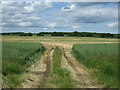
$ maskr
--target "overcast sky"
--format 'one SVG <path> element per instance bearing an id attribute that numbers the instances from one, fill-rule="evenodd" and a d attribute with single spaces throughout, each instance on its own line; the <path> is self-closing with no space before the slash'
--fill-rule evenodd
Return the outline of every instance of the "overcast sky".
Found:
<path id="1" fill-rule="evenodd" d="M 104 2 L 105 3 L 99 2 L 37 2 L 39 1 L 33 2 L 18 2 L 2 1 L 2 8 L 0 12 L 2 12 L 2 31 L 5 32 L 31 32 L 56 31 L 67 32 L 71 31 L 88 32 L 93 32 L 114 33 L 118 33 L 118 3 L 110 2 L 112 3 Z"/>

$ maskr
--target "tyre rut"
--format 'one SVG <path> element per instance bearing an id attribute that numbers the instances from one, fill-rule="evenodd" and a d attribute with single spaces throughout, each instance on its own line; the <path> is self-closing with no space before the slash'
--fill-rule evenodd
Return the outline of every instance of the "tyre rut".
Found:
<path id="1" fill-rule="evenodd" d="M 28 70 L 28 73 L 26 74 L 25 75 L 23 83 L 22 82 L 21 86 L 17 86 L 19 87 L 26 88 L 44 88 L 45 86 L 46 81 L 48 76 L 51 69 L 51 62 L 50 58 L 51 60 L 50 56 L 51 58 L 51 53 L 53 49 L 53 47 L 46 47 L 47 49 L 44 54 L 44 56 L 42 56 L 42 57 L 36 64 L 31 66 Z"/>
<path id="2" fill-rule="evenodd" d="M 39 86 L 37 87 L 42 88 L 46 87 L 45 86 L 46 80 L 47 82 L 47 76 L 48 78 L 51 68 L 51 60 L 52 62 L 50 54 L 52 52 L 53 48 L 53 46 L 50 50 L 50 52 L 47 52 L 47 56 L 45 61 L 46 65 L 46 71 L 44 72 L 44 76 L 41 81 Z"/>
<path id="3" fill-rule="evenodd" d="M 76 79 L 75 80 L 76 86 L 78 88 L 91 88 L 102 87 L 100 86 L 99 85 L 99 84 L 96 80 L 92 79 L 87 71 L 84 66 L 77 62 L 72 56 L 70 52 L 70 50 L 66 50 L 65 48 L 61 47 L 63 55 L 63 56 L 71 69 L 69 69 L 72 75 L 73 74 L 76 76 L 72 78 Z"/>

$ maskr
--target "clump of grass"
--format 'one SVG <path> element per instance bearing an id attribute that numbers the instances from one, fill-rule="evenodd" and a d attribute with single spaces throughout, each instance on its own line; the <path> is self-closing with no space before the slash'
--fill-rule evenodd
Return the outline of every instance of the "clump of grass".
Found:
<path id="1" fill-rule="evenodd" d="M 75 86 L 74 81 L 73 81 L 69 71 L 68 70 L 61 67 L 62 53 L 61 49 L 57 47 L 56 47 L 53 54 L 52 71 L 51 73 L 48 82 L 49 80 L 49 84 L 52 84 L 47 86 L 47 87 L 51 88 L 55 87 L 56 88 L 73 88 Z"/>
<path id="2" fill-rule="evenodd" d="M 83 64 L 88 68 L 94 70 L 95 70 L 93 74 L 95 76 L 102 82 L 104 83 L 105 87 L 110 87 L 117 88 L 118 86 L 118 44 L 78 44 L 74 45 L 72 49 L 73 53 L 79 62 Z"/>
<path id="3" fill-rule="evenodd" d="M 3 81 L 4 87 L 5 88 L 14 88 L 18 86 L 16 85 L 19 85 L 22 81 L 21 76 L 22 78 L 22 74 L 17 74 L 19 75 L 13 74 L 11 75 L 7 75 L 7 76 L 2 78 L 4 82 Z"/>
<path id="4" fill-rule="evenodd" d="M 4 83 L 8 85 L 8 87 L 15 87 L 20 83 L 20 79 L 21 73 L 22 75 L 25 71 L 26 72 L 27 67 L 34 63 L 39 59 L 41 54 L 43 53 L 44 49 L 43 45 L 39 43 L 26 43 L 10 42 L 3 42 L 2 45 L 2 73 L 5 78 L 8 78 L 2 81 L 4 82 L 2 83 L 6 82 Z M 8 81 L 5 81 L 6 80 Z"/>

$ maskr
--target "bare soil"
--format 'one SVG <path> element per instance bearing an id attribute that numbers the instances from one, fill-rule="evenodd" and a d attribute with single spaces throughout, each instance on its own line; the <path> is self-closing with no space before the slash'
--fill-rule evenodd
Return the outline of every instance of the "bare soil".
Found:
<path id="1" fill-rule="evenodd" d="M 40 59 L 42 60 L 39 60 L 36 64 L 32 65 L 29 69 L 28 67 L 28 73 L 24 75 L 23 80 L 24 78 L 23 83 L 18 87 L 23 88 L 44 88 L 45 87 L 45 83 L 50 71 L 51 67 L 51 62 L 50 58 L 51 60 L 50 56 L 51 58 L 50 54 L 51 56 L 50 52 L 51 53 L 53 49 L 54 48 L 50 47 L 45 48 L 47 49 L 44 54 L 44 56 Z"/>

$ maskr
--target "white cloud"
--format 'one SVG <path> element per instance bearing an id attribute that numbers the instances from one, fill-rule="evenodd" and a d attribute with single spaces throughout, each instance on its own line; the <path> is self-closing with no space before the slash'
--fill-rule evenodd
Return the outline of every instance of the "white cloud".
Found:
<path id="1" fill-rule="evenodd" d="M 26 2 L 27 4 L 28 5 L 23 8 L 28 12 L 32 12 L 36 10 L 41 9 L 51 8 L 52 7 L 52 3 L 44 2 Z"/>
<path id="2" fill-rule="evenodd" d="M 17 24 L 19 25 L 17 26 L 31 26 L 33 24 L 30 22 L 22 22 Z"/>
<path id="3" fill-rule="evenodd" d="M 31 26 L 29 25 L 35 26 L 39 26 L 43 27 L 44 25 L 42 24 L 46 22 L 43 21 L 43 18 L 38 15 L 38 12 L 45 11 L 47 9 L 52 7 L 52 3 L 44 2 L 37 2 L 39 1 L 35 2 L 15 2 L 7 1 L 3 1 L 2 4 L 2 22 L 4 23 L 8 23 L 5 25 L 3 25 L 7 27 L 8 25 L 8 27 L 11 26 Z M 50 25 L 53 27 L 54 27 L 54 25 Z"/>
<path id="4" fill-rule="evenodd" d="M 2 26 L 6 24 L 7 23 L 1 23 Z"/>
<path id="5" fill-rule="evenodd" d="M 53 7 L 52 2 L 44 2 L 44 5 L 48 8 L 52 8 Z"/>
<path id="6" fill-rule="evenodd" d="M 28 12 L 33 12 L 34 11 L 34 7 L 32 6 L 25 6 L 24 9 Z"/>
<path id="7" fill-rule="evenodd" d="M 29 16 L 31 17 L 27 17 L 24 19 L 29 20 L 40 20 L 42 18 L 35 16 Z"/>
<path id="8" fill-rule="evenodd" d="M 11 17 L 13 18 L 17 18 L 22 17 L 20 18 L 27 16 L 25 14 L 17 13 Z"/>
<path id="9" fill-rule="evenodd" d="M 7 6 L 15 2 L 13 1 L 3 1 L 1 2 L 2 6 Z"/>
<path id="10" fill-rule="evenodd" d="M 58 15 L 62 17 L 63 16 L 66 18 L 61 19 L 67 23 L 79 23 L 81 25 L 83 23 L 99 23 L 112 21 L 116 21 L 118 18 L 118 11 L 117 4 L 113 3 L 97 3 L 98 4 L 100 5 L 96 5 L 96 3 L 88 3 L 89 2 L 85 3 L 86 2 L 82 3 L 77 2 L 75 3 L 70 3 L 71 5 L 62 7 L 61 10 L 64 12 L 60 12 Z M 109 4 L 112 6 L 113 4 L 114 8 L 112 7 L 109 7 Z M 72 6 L 72 10 L 70 7 Z M 107 9 L 106 7 L 107 5 Z"/>
<path id="11" fill-rule="evenodd" d="M 6 27 L 2 27 L 2 31 L 5 30 L 9 29 Z"/>
<path id="12" fill-rule="evenodd" d="M 36 2 L 32 3 L 32 6 L 36 7 L 42 4 L 41 2 Z"/>
<path id="13" fill-rule="evenodd" d="M 30 2 L 25 1 L 27 2 L 21 2 L 7 1 L 3 1 L 2 4 L 2 10 L 4 11 L 8 11 L 12 10 L 12 12 L 16 12 L 14 11 L 18 12 L 25 13 L 31 13 L 38 10 L 44 10 L 52 7 L 52 3 L 44 2 L 37 1 L 36 3 L 36 1 L 32 2 L 28 1 Z"/>
<path id="14" fill-rule="evenodd" d="M 64 27 L 68 27 L 69 26 L 65 24 Z"/>
<path id="15" fill-rule="evenodd" d="M 32 5 L 30 6 L 25 6 L 24 9 L 26 12 L 33 12 L 34 10 L 34 6 Z"/>
<path id="16" fill-rule="evenodd" d="M 76 7 L 73 3 L 73 5 L 69 5 L 65 7 L 63 7 L 60 9 L 64 12 L 67 12 L 75 10 L 75 6 Z"/>
<path id="17" fill-rule="evenodd" d="M 62 4 L 61 2 L 59 7 L 57 7 L 56 3 L 52 4 L 51 2 L 4 2 L 3 4 L 2 15 L 3 15 L 2 19 L 3 23 L 7 23 L 2 26 L 14 27 L 21 26 L 21 28 L 23 28 L 22 26 L 32 26 L 29 28 L 37 28 L 47 30 L 45 29 L 51 30 L 49 29 L 56 28 L 56 29 L 63 28 L 60 30 L 69 29 L 67 30 L 71 29 L 71 30 L 75 29 L 79 30 L 80 27 L 84 28 L 85 25 L 93 25 L 94 23 L 95 27 L 96 27 L 100 25 L 101 25 L 102 27 L 103 23 L 105 23 L 104 25 L 108 28 L 106 23 L 109 23 L 108 25 L 109 27 L 113 27 L 117 24 L 110 23 L 108 22 L 115 22 L 117 19 L 118 11 L 115 4 L 111 7 L 109 7 L 113 5 L 104 4 L 104 6 L 103 7 L 101 3 L 99 6 L 92 4 L 91 6 L 90 3 L 85 3 L 83 6 L 82 3 L 70 3 Z M 65 5 L 67 6 L 63 6 L 64 5 Z M 61 8 L 62 5 L 63 7 Z M 108 6 L 105 6 L 106 5 Z M 98 24 L 99 22 L 99 25 Z"/>
<path id="18" fill-rule="evenodd" d="M 72 26 L 72 28 L 76 29 L 80 28 L 80 25 L 74 25 L 76 26 Z"/>
<path id="19" fill-rule="evenodd" d="M 54 28 L 58 26 L 58 24 L 56 23 L 48 23 L 47 26 L 51 28 Z"/>
<path id="20" fill-rule="evenodd" d="M 118 19 L 118 13 L 117 9 L 111 8 L 97 8 L 96 6 L 92 7 L 94 6 L 90 7 L 84 7 L 84 9 L 82 8 L 75 8 L 77 9 L 73 11 L 75 12 L 66 13 L 67 17 L 69 17 L 70 15 L 71 19 L 72 19 L 76 22 L 79 23 L 99 23 L 103 22 L 112 21 L 113 19 L 113 21 Z"/>
<path id="21" fill-rule="evenodd" d="M 43 28 L 45 30 L 48 28 Z"/>
<path id="22" fill-rule="evenodd" d="M 71 5 L 70 8 L 73 9 L 75 8 L 75 5 Z"/>
<path id="23" fill-rule="evenodd" d="M 11 5 L 15 2 L 9 1 L 2 1 L 1 3 L 2 13 L 4 11 L 15 10 L 15 7 Z"/>
<path id="24" fill-rule="evenodd" d="M 109 27 L 115 27 L 119 24 L 116 22 L 111 23 L 107 24 Z"/>

